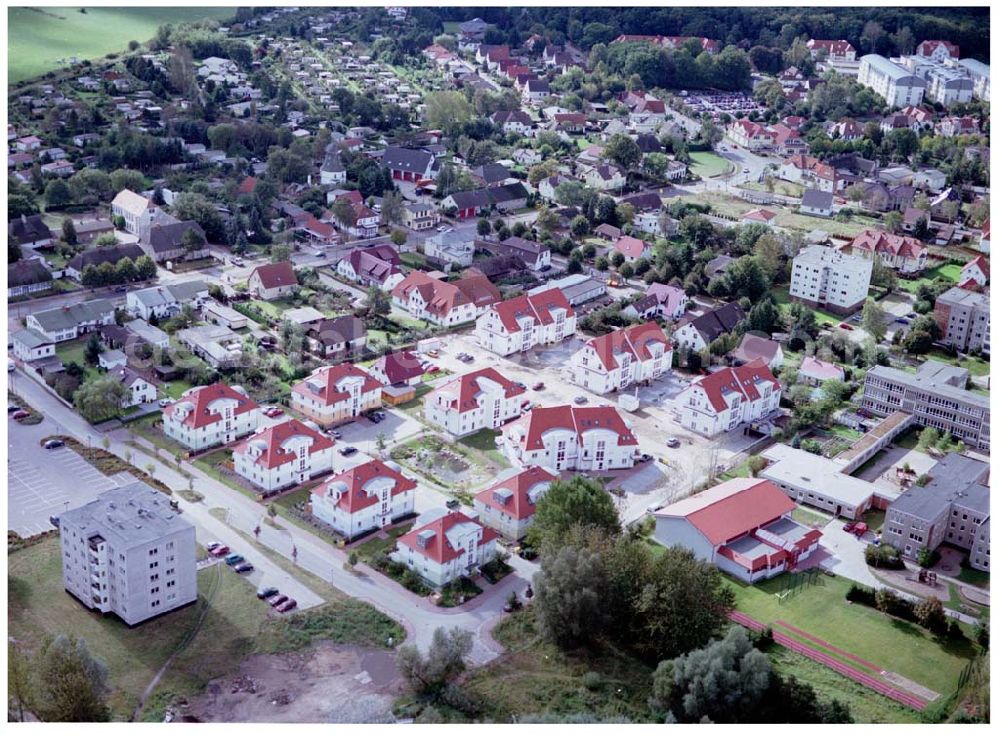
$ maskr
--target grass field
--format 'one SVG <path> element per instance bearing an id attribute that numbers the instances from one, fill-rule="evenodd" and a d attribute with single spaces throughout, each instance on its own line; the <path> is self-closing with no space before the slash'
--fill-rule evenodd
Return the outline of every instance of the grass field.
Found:
<path id="1" fill-rule="evenodd" d="M 691 172 L 703 178 L 708 178 L 718 176 L 729 172 L 732 168 L 732 164 L 717 154 L 707 151 L 690 152 L 691 163 L 689 167 Z"/>
<path id="2" fill-rule="evenodd" d="M 910 293 L 915 293 L 921 284 L 925 284 L 929 285 L 936 279 L 941 278 L 952 282 L 957 283 L 961 275 L 962 267 L 956 264 L 950 263 L 926 271 L 922 277 L 918 279 L 899 279 L 898 283 L 900 288 Z"/>
<path id="3" fill-rule="evenodd" d="M 974 646 L 968 641 L 940 641 L 915 624 L 892 618 L 865 606 L 848 603 L 844 597 L 851 584 L 844 578 L 819 575 L 817 585 L 803 587 L 780 602 L 774 595 L 784 590 L 788 575 L 749 586 L 726 577 L 726 581 L 736 594 L 736 608 L 765 624 L 784 621 L 824 640 L 828 643 L 930 688 L 947 698 L 957 689 L 959 674 L 974 654 Z"/>
<path id="4" fill-rule="evenodd" d="M 787 286 L 772 288 L 771 292 L 774 297 L 776 303 L 783 312 L 787 312 L 790 305 L 789 290 Z M 843 317 L 818 309 L 812 309 L 815 315 L 817 324 L 821 325 L 824 324 L 836 325 L 843 321 Z"/>
<path id="5" fill-rule="evenodd" d="M 9 634 L 29 651 L 34 650 L 45 636 L 65 634 L 84 638 L 91 652 L 108 664 L 111 691 L 109 701 L 115 719 L 128 719 L 142 691 L 173 651 L 190 639 L 165 674 L 146 707 L 142 719 L 162 720 L 162 708 L 175 696 L 189 696 L 200 691 L 208 681 L 236 669 L 243 657 L 255 653 L 272 653 L 297 650 L 318 639 L 373 646 L 382 645 L 389 634 L 400 640 L 403 634 L 396 624 L 364 603 L 338 595 L 323 595 L 329 602 L 323 606 L 291 616 L 279 618 L 269 614 L 269 607 L 256 599 L 252 585 L 223 566 L 210 567 L 198 573 L 199 602 L 129 629 L 119 618 L 91 613 L 62 589 L 60 541 L 55 537 L 9 555 Z M 197 621 L 204 611 L 205 617 L 199 629 Z"/>
<path id="6" fill-rule="evenodd" d="M 8 8 L 8 82 L 12 83 L 29 79 L 59 68 L 58 60 L 75 56 L 81 59 L 94 59 L 109 53 L 124 51 L 131 40 L 145 42 L 152 38 L 160 25 L 210 19 L 224 20 L 233 17 L 234 8 L 192 7 L 154 7 L 88 8 L 85 14 L 78 7 Z"/>

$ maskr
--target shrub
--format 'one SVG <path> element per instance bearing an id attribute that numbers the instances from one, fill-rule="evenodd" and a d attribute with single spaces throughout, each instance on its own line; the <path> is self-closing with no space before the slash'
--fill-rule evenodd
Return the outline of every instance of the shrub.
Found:
<path id="1" fill-rule="evenodd" d="M 874 607 L 875 605 L 875 591 L 870 588 L 856 584 L 852 584 L 845 596 L 849 601 Z"/>
<path id="2" fill-rule="evenodd" d="M 582 682 L 585 688 L 590 691 L 598 691 L 602 685 L 602 677 L 598 672 L 592 671 L 587 671 L 582 678 Z"/>
<path id="3" fill-rule="evenodd" d="M 962 640 L 966 637 L 957 620 L 953 618 L 947 623 L 947 636 L 952 639 L 957 640 Z"/>

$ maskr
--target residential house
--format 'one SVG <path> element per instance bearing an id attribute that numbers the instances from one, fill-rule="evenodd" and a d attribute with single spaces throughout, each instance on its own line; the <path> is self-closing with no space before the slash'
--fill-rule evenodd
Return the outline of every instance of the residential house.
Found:
<path id="1" fill-rule="evenodd" d="M 464 267 L 472 264 L 476 247 L 473 233 L 455 230 L 435 234 L 424 241 L 424 253 L 427 258 L 446 264 L 453 264 Z"/>
<path id="2" fill-rule="evenodd" d="M 800 524 L 792 518 L 796 503 L 770 481 L 754 478 L 734 478 L 653 512 L 656 523 L 653 538 L 664 546 L 681 548 L 690 551 L 698 560 L 708 562 L 743 582 L 752 583 L 794 570 L 817 550 L 822 535 L 820 531 Z"/>
<path id="3" fill-rule="evenodd" d="M 421 271 L 413 271 L 395 286 L 392 291 L 393 302 L 412 316 L 440 326 L 452 326 L 472 321 L 502 298 L 498 289 L 483 276 L 466 276 L 452 282 L 438 280 Z"/>
<path id="4" fill-rule="evenodd" d="M 964 289 L 956 286 L 949 289 L 936 298 L 933 315 L 940 331 L 940 342 L 962 352 L 981 352 L 989 356 L 990 350 L 990 295 Z"/>
<path id="5" fill-rule="evenodd" d="M 921 76 L 914 74 L 904 67 L 876 54 L 862 55 L 857 81 L 863 86 L 871 89 L 886 101 L 889 106 L 898 108 L 921 103 L 927 84 Z"/>
<path id="6" fill-rule="evenodd" d="M 832 192 L 824 191 L 817 189 L 808 189 L 803 193 L 799 208 L 799 212 L 803 214 L 828 218 L 833 216 L 833 196 Z"/>
<path id="7" fill-rule="evenodd" d="M 350 363 L 342 363 L 338 365 L 317 368 L 306 378 L 293 386 L 290 401 L 291 407 L 324 427 L 328 427 L 351 421 L 367 411 L 379 408 L 382 404 L 382 383 L 360 368 Z"/>
<path id="8" fill-rule="evenodd" d="M 8 226 L 8 234 L 18 245 L 36 248 L 50 246 L 54 240 L 52 232 L 45 223 L 41 215 L 23 215 L 10 219 Z"/>
<path id="9" fill-rule="evenodd" d="M 291 295 L 295 291 L 299 284 L 293 265 L 290 261 L 277 262 L 258 266 L 253 270 L 248 278 L 248 291 L 258 299 L 269 301 Z"/>
<path id="10" fill-rule="evenodd" d="M 454 216 L 458 219 L 468 219 L 477 216 L 491 207 L 490 197 L 484 188 L 470 191 L 455 192 L 442 199 L 441 206 L 443 211 L 454 210 Z"/>
<path id="11" fill-rule="evenodd" d="M 958 59 L 960 54 L 958 46 L 948 41 L 942 40 L 926 40 L 918 44 L 914 52 L 916 56 L 923 57 L 934 61 L 940 63 L 946 62 L 950 59 Z"/>
<path id="12" fill-rule="evenodd" d="M 635 384 L 648 384 L 670 370 L 672 362 L 672 345 L 661 327 L 655 322 L 651 321 L 618 329 L 590 340 L 571 358 L 571 378 L 573 383 L 600 394 L 626 389 Z"/>
<path id="13" fill-rule="evenodd" d="M 729 352 L 729 357 L 733 364 L 738 365 L 749 364 L 761 359 L 773 372 L 780 369 L 784 361 L 784 355 L 780 344 L 776 341 L 752 332 L 744 334 L 739 345 Z"/>
<path id="14" fill-rule="evenodd" d="M 843 381 L 845 377 L 844 369 L 836 364 L 823 361 L 808 355 L 803 358 L 797 372 L 797 381 L 817 388 L 829 380 Z"/>
<path id="15" fill-rule="evenodd" d="M 114 324 L 115 318 L 115 308 L 112 302 L 106 299 L 97 299 L 76 304 L 63 306 L 27 314 L 25 318 L 25 326 L 36 331 L 55 342 L 70 340 L 104 325 Z"/>
<path id="16" fill-rule="evenodd" d="M 483 566 L 494 560 L 497 554 L 497 533 L 458 511 L 435 510 L 427 512 L 418 517 L 411 531 L 398 538 L 395 551 L 391 555 L 392 559 L 417 573 L 432 586 L 438 587 L 465 577 L 475 576 Z"/>
<path id="17" fill-rule="evenodd" d="M 660 319 L 670 321 L 678 320 L 684 314 L 689 298 L 681 288 L 661 283 L 653 283 L 648 286 L 644 295 L 623 309 L 622 313 L 627 316 L 640 319 Z"/>
<path id="18" fill-rule="evenodd" d="M 835 193 L 844 188 L 846 180 L 842 178 L 834 167 L 815 158 L 801 154 L 790 157 L 783 162 L 778 171 L 778 178 L 795 183 L 802 183 L 817 189 L 821 191 Z"/>
<path id="19" fill-rule="evenodd" d="M 139 290 L 132 290 L 127 293 L 125 309 L 128 314 L 148 321 L 152 318 L 161 319 L 168 318 L 180 313 L 185 305 L 189 305 L 194 309 L 199 309 L 208 298 L 208 285 L 199 279 L 160 286 L 155 286 Z"/>
<path id="20" fill-rule="evenodd" d="M 881 230 L 866 229 L 860 233 L 848 244 L 842 247 L 842 251 L 871 260 L 878 256 L 883 264 L 903 274 L 919 273 L 925 269 L 928 254 L 926 249 L 917 238 L 897 235 Z"/>
<path id="21" fill-rule="evenodd" d="M 839 314 L 852 314 L 862 306 L 868 294 L 873 265 L 871 260 L 819 245 L 812 245 L 801 250 L 793 260 L 789 293 L 790 300 L 804 303 L 815 308 L 824 308 Z"/>
<path id="22" fill-rule="evenodd" d="M 404 277 L 400 267 L 401 261 L 398 253 L 391 245 L 381 244 L 370 248 L 358 248 L 351 251 L 343 258 L 337 262 L 336 269 L 338 275 L 346 280 L 366 286 L 375 286 L 386 291 L 391 291 Z"/>
<path id="23" fill-rule="evenodd" d="M 196 221 L 182 221 L 161 212 L 150 218 L 148 225 L 142 230 L 141 242 L 145 253 L 158 263 L 169 261 L 192 260 L 210 257 L 205 231 Z M 187 237 L 190 247 L 185 241 L 185 235 L 192 231 L 196 237 Z"/>
<path id="24" fill-rule="evenodd" d="M 24 362 L 32 362 L 55 356 L 55 341 L 51 338 L 34 329 L 29 328 L 14 332 L 10 338 L 14 355 L 18 359 Z"/>
<path id="25" fill-rule="evenodd" d="M 381 165 L 390 170 L 393 179 L 405 181 L 415 181 L 435 179 L 438 171 L 437 162 L 434 156 L 426 150 L 391 146 L 385 149 L 381 159 Z"/>
<path id="26" fill-rule="evenodd" d="M 431 229 L 438 225 L 440 221 L 440 213 L 432 203 L 428 202 L 419 202 L 405 205 L 403 211 L 403 224 L 407 227 L 415 231 L 421 231 Z"/>
<path id="27" fill-rule="evenodd" d="M 7 291 L 8 299 L 16 298 L 51 291 L 53 287 L 53 275 L 39 258 L 32 257 L 22 259 L 8 265 L 8 286 Z"/>
<path id="28" fill-rule="evenodd" d="M 698 351 L 705 349 L 709 344 L 723 334 L 731 332 L 745 318 L 745 314 L 737 302 L 732 302 L 695 317 L 685 317 L 679 321 L 672 337 L 677 347 Z"/>
<path id="29" fill-rule="evenodd" d="M 156 205 L 149 199 L 128 189 L 124 189 L 115 196 L 110 209 L 114 218 L 121 217 L 124 222 L 124 229 L 131 234 L 138 236 L 147 228 L 154 212 L 158 211 Z"/>
<path id="30" fill-rule="evenodd" d="M 744 213 L 741 220 L 743 225 L 757 224 L 761 224 L 769 227 L 773 225 L 777 217 L 777 213 L 763 208 L 757 208 Z"/>
<path id="31" fill-rule="evenodd" d="M 647 242 L 631 236 L 623 235 L 617 239 L 613 247 L 614 251 L 621 253 L 624 257 L 626 262 L 633 263 L 638 260 L 643 258 L 647 259 L 651 258 L 653 251 L 653 247 Z"/>
<path id="32" fill-rule="evenodd" d="M 811 57 L 815 60 L 844 61 L 854 61 L 856 58 L 856 50 L 850 42 L 845 40 L 830 40 L 810 39 L 806 45 L 809 50 Z"/>
<path id="33" fill-rule="evenodd" d="M 184 392 L 178 400 L 164 408 L 162 414 L 163 431 L 169 437 L 196 452 L 215 446 L 228 444 L 256 430 L 261 420 L 261 413 L 257 404 L 249 398 L 242 386 L 230 386 L 220 382 L 210 385 L 191 388 Z"/>
<path id="34" fill-rule="evenodd" d="M 367 330 L 363 320 L 352 314 L 333 318 L 326 318 L 310 323 L 306 332 L 306 339 L 310 351 L 327 360 L 342 359 L 361 354 L 367 344 Z"/>
<path id="35" fill-rule="evenodd" d="M 599 191 L 619 191 L 624 187 L 627 181 L 625 172 L 616 166 L 611 164 L 601 164 L 587 169 L 583 175 L 583 181 L 590 187 Z"/>
<path id="36" fill-rule="evenodd" d="M 492 114 L 491 120 L 506 133 L 514 133 L 525 136 L 530 136 L 534 127 L 534 123 L 530 116 L 522 110 L 512 110 L 508 111 L 499 111 Z"/>
<path id="37" fill-rule="evenodd" d="M 464 436 L 485 429 L 495 429 L 520 415 L 525 389 L 509 380 L 493 368 L 485 368 L 451 378 L 429 393 L 424 400 L 424 417 L 430 422 L 444 429 L 454 436 Z"/>
<path id="38" fill-rule="evenodd" d="M 679 423 L 685 428 L 705 436 L 712 437 L 745 424 L 752 424 L 766 419 L 778 410 L 783 387 L 762 359 L 741 366 L 725 368 L 695 380 L 676 397 L 675 403 L 680 413 Z"/>
<path id="39" fill-rule="evenodd" d="M 511 470 L 500 480 L 477 494 L 473 500 L 473 507 L 480 522 L 496 531 L 506 539 L 513 541 L 523 538 L 533 521 L 538 502 L 548 490 L 552 482 L 558 480 L 558 475 L 542 467 L 530 467 L 520 470 Z"/>
<path id="40" fill-rule="evenodd" d="M 751 151 L 759 151 L 771 148 L 774 143 L 774 134 L 765 126 L 751 121 L 745 118 L 740 118 L 733 121 L 726 129 L 727 136 L 734 144 Z"/>
<path id="41" fill-rule="evenodd" d="M 425 361 L 416 354 L 408 350 L 386 354 L 377 359 L 368 369 L 371 375 L 385 386 L 416 386 L 420 384 L 427 370 L 425 366 Z"/>
<path id="42" fill-rule="evenodd" d="M 349 540 L 371 531 L 391 525 L 413 514 L 417 483 L 405 476 L 397 465 L 373 459 L 329 478 L 311 491 L 310 510 L 313 517 L 329 525 Z"/>
<path id="43" fill-rule="evenodd" d="M 565 470 L 601 472 L 618 469 L 627 469 L 634 466 L 638 444 L 636 437 L 617 410 L 610 406 L 581 407 L 564 405 L 534 408 L 504 427 L 498 444 L 508 460 L 517 467 L 539 466 L 558 473 Z"/>
<path id="44" fill-rule="evenodd" d="M 127 408 L 153 402 L 157 396 L 157 391 L 155 386 L 136 371 L 126 365 L 108 370 L 107 375 L 116 379 L 126 388 L 126 394 L 121 404 L 122 408 Z"/>
<path id="45" fill-rule="evenodd" d="M 95 248 L 78 253 L 66 263 L 64 270 L 65 276 L 79 282 L 85 269 L 89 266 L 97 267 L 105 263 L 116 265 L 122 258 L 128 258 L 134 262 L 145 254 L 141 246 L 135 243 L 113 245 Z"/>
<path id="46" fill-rule="evenodd" d="M 275 493 L 283 489 L 304 483 L 313 478 L 333 470 L 334 441 L 295 419 L 289 419 L 283 422 L 260 428 L 233 448 L 233 466 L 236 473 L 248 481 L 265 496 Z"/>
<path id="47" fill-rule="evenodd" d="M 576 330 L 576 313 L 561 290 L 551 288 L 539 293 L 518 296 L 494 305 L 477 320 L 475 333 L 481 347 L 502 356 L 527 351 L 536 345 L 553 344 L 573 335 Z"/>
<path id="48" fill-rule="evenodd" d="M 478 240 L 474 243 L 476 248 L 486 250 L 496 255 L 503 256 L 515 256 L 521 259 L 527 267 L 536 272 L 548 270 L 551 265 L 551 253 L 548 247 L 538 242 L 515 236 L 511 236 L 500 242 Z"/>
<path id="49" fill-rule="evenodd" d="M 964 265 L 959 279 L 959 284 L 964 284 L 971 280 L 981 287 L 986 286 L 990 277 L 990 269 L 989 260 L 981 255 L 979 255 Z"/>

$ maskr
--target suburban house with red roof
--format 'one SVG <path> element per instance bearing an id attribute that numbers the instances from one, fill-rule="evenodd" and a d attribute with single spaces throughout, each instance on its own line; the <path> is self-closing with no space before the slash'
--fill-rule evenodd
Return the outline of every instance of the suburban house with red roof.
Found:
<path id="1" fill-rule="evenodd" d="M 696 558 L 714 564 L 721 570 L 745 582 L 752 583 L 795 569 L 818 548 L 822 532 L 795 522 L 790 515 L 797 505 L 771 481 L 754 478 L 735 478 L 655 511 L 656 526 L 653 537 L 664 546 L 684 548 L 692 552 Z"/>
<path id="2" fill-rule="evenodd" d="M 818 387 L 828 380 L 834 380 L 843 381 L 845 377 L 844 369 L 836 364 L 820 360 L 812 356 L 807 355 L 803 359 L 797 372 L 797 381 L 814 387 Z"/>
<path id="3" fill-rule="evenodd" d="M 767 226 L 771 226 L 775 221 L 777 217 L 777 213 L 764 208 L 756 208 L 743 214 L 742 219 L 742 223 L 746 225 L 755 224 L 761 224 Z"/>
<path id="4" fill-rule="evenodd" d="M 825 192 L 835 193 L 846 186 L 846 179 L 840 177 L 834 167 L 815 158 L 804 154 L 799 154 L 792 156 L 784 161 L 778 170 L 778 178 L 796 183 L 804 183 Z"/>
<path id="5" fill-rule="evenodd" d="M 960 50 L 958 46 L 948 41 L 942 40 L 924 40 L 916 48 L 914 52 L 915 56 L 920 56 L 931 59 L 937 62 L 942 63 L 950 59 L 958 59 L 960 54 Z"/>
<path id="6" fill-rule="evenodd" d="M 755 151 L 767 149 L 773 146 L 776 135 L 767 127 L 744 118 L 733 121 L 726 129 L 727 136 L 737 145 L 748 150 Z"/>
<path id="7" fill-rule="evenodd" d="M 631 236 L 623 235 L 616 240 L 613 247 L 615 251 L 621 253 L 624 257 L 626 262 L 632 263 L 641 258 L 651 258 L 653 250 L 651 245 L 640 239 Z"/>
<path id="8" fill-rule="evenodd" d="M 384 355 L 369 367 L 369 373 L 386 386 L 401 385 L 415 386 L 420 384 L 426 371 L 425 360 L 415 353 L 408 350 L 398 352 Z"/>
<path id="9" fill-rule="evenodd" d="M 393 302 L 414 317 L 441 326 L 452 326 L 474 320 L 502 298 L 500 291 L 484 276 L 466 276 L 456 281 L 448 282 L 434 278 L 422 271 L 413 271 L 395 286 L 392 291 Z"/>
<path id="10" fill-rule="evenodd" d="M 813 59 L 824 59 L 834 61 L 852 61 L 856 60 L 856 50 L 850 42 L 846 40 L 832 40 L 810 39 L 806 45 Z"/>
<path id="11" fill-rule="evenodd" d="M 336 269 L 338 275 L 350 281 L 367 286 L 373 285 L 390 292 L 405 276 L 400 268 L 401 262 L 398 252 L 391 245 L 383 244 L 368 248 L 360 248 L 352 250 L 343 258 L 337 262 Z"/>
<path id="12" fill-rule="evenodd" d="M 253 484 L 265 495 L 302 483 L 332 470 L 334 457 L 334 443 L 331 439 L 308 427 L 297 419 L 289 419 L 283 422 L 260 428 L 233 448 L 234 471 Z"/>
<path id="13" fill-rule="evenodd" d="M 959 284 L 963 284 L 970 280 L 982 287 L 986 285 L 989 280 L 989 260 L 980 255 L 967 263 L 963 266 L 959 280 Z"/>
<path id="14" fill-rule="evenodd" d="M 259 299 L 268 301 L 290 295 L 299 284 L 292 264 L 289 260 L 277 263 L 273 263 L 257 266 L 251 273 L 248 279 L 248 291 Z"/>
<path id="15" fill-rule="evenodd" d="M 555 344 L 576 333 L 576 313 L 561 289 L 552 288 L 539 293 L 522 295 L 493 305 L 477 320 L 475 333 L 481 347 L 502 356 L 528 351 L 536 345 Z"/>
<path id="16" fill-rule="evenodd" d="M 675 404 L 679 408 L 681 426 L 702 435 L 711 437 L 736 428 L 741 425 L 765 419 L 778 409 L 782 391 L 782 386 L 762 359 L 741 366 L 725 368 L 695 380 L 676 397 Z"/>
<path id="17" fill-rule="evenodd" d="M 542 467 L 530 467 L 523 470 L 505 473 L 508 476 L 480 492 L 473 498 L 473 507 L 482 523 L 498 532 L 507 539 L 516 540 L 524 537 L 533 520 L 538 501 L 549 488 L 552 482 L 558 479 L 558 475 Z"/>
<path id="18" fill-rule="evenodd" d="M 619 329 L 590 340 L 573 355 L 571 362 L 573 383 L 598 393 L 603 394 L 622 389 L 634 384 L 647 384 L 669 371 L 672 364 L 672 345 L 661 327 L 656 322 L 651 321 Z"/>
<path id="19" fill-rule="evenodd" d="M 416 572 L 429 584 L 438 587 L 463 577 L 471 577 L 478 573 L 481 566 L 493 561 L 497 553 L 498 533 L 458 511 L 447 511 L 440 509 L 427 512 L 418 517 L 412 530 L 397 539 L 396 550 L 390 555 L 393 560 Z"/>
<path id="20" fill-rule="evenodd" d="M 498 443 L 503 453 L 512 464 L 519 467 L 540 466 L 559 473 L 564 470 L 587 471 L 602 471 L 634 467 L 638 445 L 636 437 L 617 410 L 610 406 L 581 407 L 564 405 L 560 406 L 534 408 L 503 428 L 501 437 Z"/>
<path id="21" fill-rule="evenodd" d="M 257 404 L 248 397 L 241 386 L 231 386 L 220 382 L 208 386 L 194 387 L 184 392 L 178 400 L 164 408 L 162 412 L 163 431 L 169 437 L 195 451 L 215 446 L 228 444 L 256 430 L 261 420 L 261 413 Z"/>
<path id="22" fill-rule="evenodd" d="M 335 366 L 327 366 L 316 369 L 307 377 L 292 387 L 290 406 L 325 428 L 347 422 L 365 412 L 382 406 L 382 384 L 366 372 L 350 363 L 342 363 Z"/>
<path id="23" fill-rule="evenodd" d="M 917 238 L 893 234 L 882 230 L 866 229 L 860 233 L 849 243 L 841 247 L 841 251 L 871 260 L 877 256 L 883 264 L 904 274 L 919 273 L 925 269 L 928 253 L 926 248 Z"/>
<path id="24" fill-rule="evenodd" d="M 374 459 L 329 478 L 311 491 L 311 512 L 314 517 L 329 525 L 349 539 L 354 538 L 365 532 L 385 527 L 414 512 L 414 506 L 417 483 L 405 476 L 397 465 Z"/>
<path id="25" fill-rule="evenodd" d="M 454 436 L 464 436 L 483 429 L 495 429 L 520 415 L 525 389 L 509 380 L 493 368 L 484 368 L 451 379 L 429 393 L 424 400 L 424 417 L 432 423 L 443 428 Z"/>

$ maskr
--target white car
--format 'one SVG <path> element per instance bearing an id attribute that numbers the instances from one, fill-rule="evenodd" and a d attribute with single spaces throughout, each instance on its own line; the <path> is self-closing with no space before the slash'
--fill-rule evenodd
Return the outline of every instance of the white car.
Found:
<path id="1" fill-rule="evenodd" d="M 16 368 L 16 365 L 13 359 L 8 359 L 8 372 L 14 372 Z"/>
<path id="2" fill-rule="evenodd" d="M 163 398 L 158 401 L 158 405 L 162 408 L 171 405 L 173 402 L 173 400 L 168 398 Z"/>
<path id="3" fill-rule="evenodd" d="M 449 228 L 445 225 L 441 225 L 436 228 L 437 232 L 442 233 L 447 232 Z"/>

